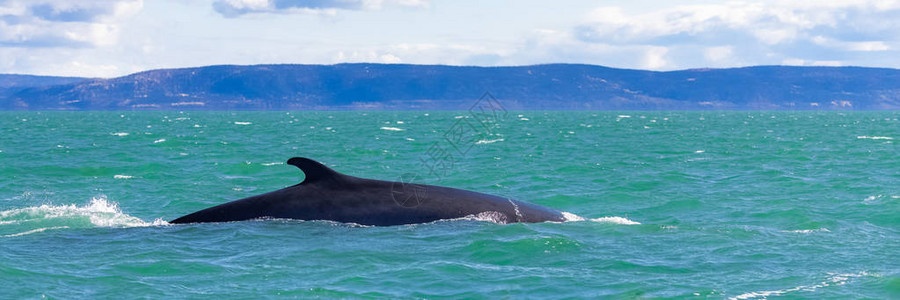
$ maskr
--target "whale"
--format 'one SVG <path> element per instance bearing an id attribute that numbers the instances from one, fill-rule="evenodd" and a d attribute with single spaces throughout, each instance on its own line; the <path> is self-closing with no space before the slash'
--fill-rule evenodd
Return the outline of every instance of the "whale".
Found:
<path id="1" fill-rule="evenodd" d="M 264 219 L 292 219 L 309 221 L 322 220 L 373 226 L 385 226 L 427 223 L 440 220 L 469 218 L 504 224 L 510 223 L 563 222 L 567 220 L 562 212 L 538 205 L 508 198 L 455 188 L 414 183 L 409 177 L 396 181 L 387 181 L 355 177 L 337 172 L 317 161 L 301 157 L 292 157 L 286 163 L 300 169 L 305 175 L 304 180 L 298 184 L 274 191 L 233 201 L 185 215 L 169 222 L 173 224 L 227 222 Z"/>

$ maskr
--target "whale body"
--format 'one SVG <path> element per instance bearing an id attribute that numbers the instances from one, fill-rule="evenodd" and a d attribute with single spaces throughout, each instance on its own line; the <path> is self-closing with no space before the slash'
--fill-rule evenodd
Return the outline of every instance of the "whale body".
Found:
<path id="1" fill-rule="evenodd" d="M 178 218 L 169 223 L 188 223 L 223 222 L 271 218 L 280 218 L 304 220 L 324 220 L 365 225 L 384 226 L 423 223 L 446 219 L 473 217 L 501 223 L 528 222 L 562 222 L 567 220 L 560 211 L 525 202 L 461 189 L 399 181 L 395 182 L 360 178 L 339 173 L 316 161 L 306 158 L 295 157 L 288 160 L 287 164 L 295 166 L 303 171 L 306 178 L 301 183 L 275 191 L 230 202 L 198 211 Z"/>

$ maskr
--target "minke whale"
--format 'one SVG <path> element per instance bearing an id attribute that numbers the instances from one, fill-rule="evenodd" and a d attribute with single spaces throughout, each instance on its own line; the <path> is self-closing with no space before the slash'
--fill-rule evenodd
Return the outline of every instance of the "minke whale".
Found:
<path id="1" fill-rule="evenodd" d="M 399 181 L 395 182 L 361 178 L 339 173 L 316 161 L 307 158 L 295 157 L 288 160 L 287 164 L 298 167 L 306 176 L 301 183 L 275 191 L 230 202 L 198 211 L 178 218 L 170 222 L 174 224 L 241 221 L 256 219 L 277 218 L 307 220 L 324 220 L 365 225 L 384 226 L 424 223 L 440 220 L 473 217 L 480 220 L 488 220 L 498 223 L 533 222 L 562 222 L 566 220 L 562 212 L 526 202 L 461 189 Z"/>

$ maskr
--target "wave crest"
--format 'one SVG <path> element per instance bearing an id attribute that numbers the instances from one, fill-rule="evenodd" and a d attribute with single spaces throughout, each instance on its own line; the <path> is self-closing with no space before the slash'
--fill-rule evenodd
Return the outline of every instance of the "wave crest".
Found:
<path id="1" fill-rule="evenodd" d="M 791 293 L 802 291 L 811 292 L 821 288 L 825 288 L 831 286 L 838 286 L 846 284 L 850 280 L 854 278 L 867 277 L 881 277 L 881 275 L 876 273 L 871 273 L 864 271 L 856 273 L 845 273 L 841 274 L 835 273 L 829 273 L 827 279 L 818 283 L 809 285 L 803 285 L 791 288 L 776 290 L 755 291 L 742 294 L 728 298 L 731 300 L 755 299 L 760 298 L 764 299 L 773 296 L 784 296 Z"/>
<path id="2" fill-rule="evenodd" d="M 117 203 L 109 201 L 105 196 L 93 197 L 87 205 L 79 206 L 74 204 L 62 205 L 44 205 L 0 211 L 0 237 L 14 237 L 52 230 L 71 228 L 109 227 L 140 227 L 164 225 L 169 224 L 161 219 L 148 222 L 136 217 L 123 213 L 119 208 Z"/>

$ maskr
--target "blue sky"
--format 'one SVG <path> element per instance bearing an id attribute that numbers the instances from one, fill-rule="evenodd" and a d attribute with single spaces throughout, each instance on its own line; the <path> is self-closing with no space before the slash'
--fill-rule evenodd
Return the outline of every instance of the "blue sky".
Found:
<path id="1" fill-rule="evenodd" d="M 339 0 L 0 0 L 0 73 L 104 77 L 118 76 L 149 69 L 231 64 L 292 63 L 317 64 L 361 62 L 502 66 L 550 63 L 580 63 L 653 70 L 760 65 L 800 65 L 900 67 L 900 0 L 711 1 L 667 1 L 663 0 L 599 1 Z"/>

